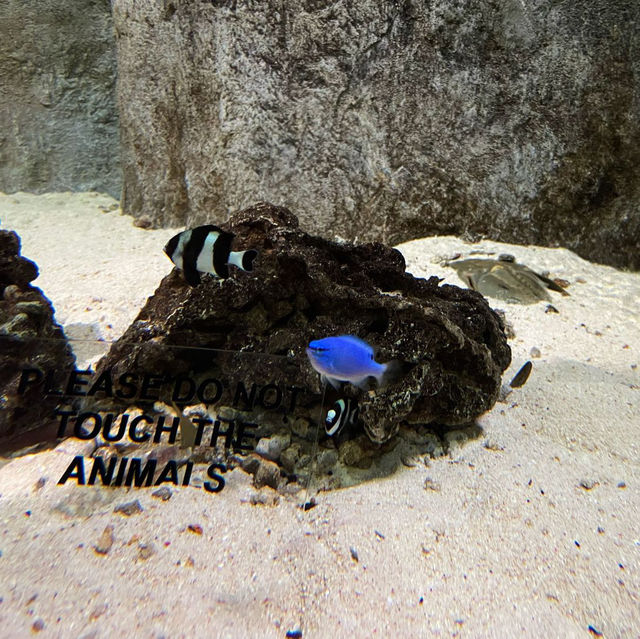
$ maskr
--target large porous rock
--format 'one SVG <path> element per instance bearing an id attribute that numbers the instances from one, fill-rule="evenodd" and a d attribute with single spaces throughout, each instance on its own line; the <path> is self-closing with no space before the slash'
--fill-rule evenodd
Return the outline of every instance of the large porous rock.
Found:
<path id="1" fill-rule="evenodd" d="M 2 0 L 0 16 L 0 190 L 7 192 L 22 190 L 40 193 L 49 191 L 82 190 L 105 191 L 116 197 L 120 197 L 121 185 L 117 111 L 115 92 L 116 68 L 115 41 L 109 0 L 75 0 L 68 2 L 53 0 Z"/>
<path id="2" fill-rule="evenodd" d="M 286 209 L 262 203 L 234 215 L 224 227 L 236 234 L 235 248 L 255 248 L 260 252 L 251 274 L 234 269 L 231 278 L 222 281 L 206 275 L 199 286 L 190 288 L 177 268 L 165 277 L 130 327 L 99 364 L 97 374 L 109 371 L 110 379 L 137 380 L 138 390 L 145 375 L 153 374 L 155 379 L 148 378 L 148 388 L 174 388 L 178 375 L 192 379 L 199 385 L 205 380 L 219 380 L 224 391 L 214 397 L 218 405 L 237 407 L 237 383 L 261 389 L 272 387 L 262 407 L 274 406 L 278 396 L 294 431 L 309 414 L 316 421 L 323 391 L 319 374 L 312 368 L 304 351 L 311 340 L 333 335 L 354 334 L 366 340 L 377 349 L 377 362 L 398 361 L 398 375 L 387 386 L 362 390 L 347 384 L 341 393 L 358 399 L 362 425 L 371 440 L 380 444 L 392 438 L 401 422 L 456 425 L 470 422 L 493 405 L 498 396 L 502 371 L 510 364 L 510 352 L 501 321 L 479 293 L 440 283 L 438 278 L 417 279 L 406 272 L 402 254 L 379 243 L 360 244 L 340 243 L 309 235 L 298 228 L 298 220 Z M 335 401 L 336 392 L 329 388 L 324 403 Z M 296 402 L 283 401 L 296 387 Z M 207 393 L 211 395 L 215 386 L 209 382 Z M 169 396 L 156 396 L 169 404 Z"/>
<path id="3" fill-rule="evenodd" d="M 54 386 L 74 365 L 74 359 L 61 327 L 54 321 L 52 306 L 40 289 L 28 284 L 39 275 L 37 266 L 31 261 L 20 256 L 20 240 L 14 232 L 0 230 L 0 452 L 25 444 L 54 440 L 56 431 L 54 412 L 58 403 L 58 398 L 46 395 L 43 389 L 46 375 L 51 373 Z"/>
<path id="4" fill-rule="evenodd" d="M 351 239 L 378 240 L 391 244 L 426 235 L 448 233 L 488 236 L 502 241 L 567 246 L 586 258 L 640 269 L 640 39 L 636 0 L 592 0 L 588 2 L 460 0 L 381 0 L 326 2 L 306 0 L 224 1 L 207 2 L 114 0 L 114 20 L 118 42 L 119 94 L 124 177 L 123 208 L 129 214 L 151 216 L 157 225 L 188 224 L 227 219 L 227 212 L 264 198 L 297 211 L 304 230 Z"/>

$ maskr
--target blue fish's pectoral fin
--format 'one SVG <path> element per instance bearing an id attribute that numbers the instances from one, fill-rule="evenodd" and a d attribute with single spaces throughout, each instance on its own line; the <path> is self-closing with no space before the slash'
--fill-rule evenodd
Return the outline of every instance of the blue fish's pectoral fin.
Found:
<path id="1" fill-rule="evenodd" d="M 199 285 L 201 280 L 199 272 L 192 266 L 185 265 L 184 270 L 183 269 L 185 279 L 190 285 L 194 287 Z"/>
<path id="2" fill-rule="evenodd" d="M 366 391 L 370 390 L 371 386 L 371 382 L 370 381 L 371 377 L 366 377 L 357 382 L 352 382 L 355 386 L 364 391 Z"/>
<path id="3" fill-rule="evenodd" d="M 325 375 L 321 375 L 321 381 L 323 384 L 329 382 L 334 389 L 339 390 L 341 389 L 342 383 L 340 380 Z"/>

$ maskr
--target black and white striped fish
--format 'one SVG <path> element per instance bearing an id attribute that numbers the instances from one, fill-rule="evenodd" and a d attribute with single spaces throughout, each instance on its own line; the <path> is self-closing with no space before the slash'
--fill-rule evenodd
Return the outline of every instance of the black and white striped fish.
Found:
<path id="1" fill-rule="evenodd" d="M 200 273 L 209 273 L 219 278 L 229 278 L 229 266 L 231 264 L 245 271 L 251 271 L 253 267 L 253 262 L 258 254 L 256 250 L 232 251 L 231 246 L 234 235 L 213 225 L 204 225 L 180 233 L 171 238 L 164 248 L 165 252 L 175 265 L 183 271 L 186 281 L 192 286 L 197 286 L 200 282 Z"/>
<path id="2" fill-rule="evenodd" d="M 358 416 L 359 409 L 356 400 L 350 399 L 339 399 L 327 413 L 325 421 L 325 430 L 328 436 L 332 436 L 338 434 L 342 429 L 348 425 L 350 426 L 356 423 Z"/>

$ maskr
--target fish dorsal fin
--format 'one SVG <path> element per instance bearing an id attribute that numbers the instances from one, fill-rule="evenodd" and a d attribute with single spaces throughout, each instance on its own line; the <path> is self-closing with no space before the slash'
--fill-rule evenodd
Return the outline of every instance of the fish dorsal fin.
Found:
<path id="1" fill-rule="evenodd" d="M 213 232 L 222 233 L 226 233 L 221 228 L 212 224 L 202 225 L 194 228 L 192 231 L 202 232 L 205 236 L 209 233 Z"/>
<path id="2" fill-rule="evenodd" d="M 343 338 L 350 341 L 355 344 L 365 349 L 373 355 L 373 348 L 367 342 L 360 338 L 356 336 L 352 335 L 344 335 Z"/>

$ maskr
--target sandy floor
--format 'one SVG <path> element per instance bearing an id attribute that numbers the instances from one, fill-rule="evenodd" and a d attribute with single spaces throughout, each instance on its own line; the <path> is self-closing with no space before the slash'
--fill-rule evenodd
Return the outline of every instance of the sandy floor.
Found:
<path id="1" fill-rule="evenodd" d="M 471 637 L 640 637 L 640 276 L 589 263 L 567 251 L 513 246 L 489 242 L 471 245 L 449 237 L 415 241 L 401 246 L 410 271 L 419 276 L 437 274 L 460 286 L 455 272 L 441 265 L 443 259 L 459 252 L 512 253 L 523 263 L 569 281 L 570 298 L 551 293 L 559 314 L 545 312 L 546 304 L 520 306 L 494 301 L 514 327 L 512 376 L 527 358 L 535 365 L 529 382 L 480 419 L 481 433 L 471 437 L 464 430 L 448 455 L 351 488 L 318 495 L 319 506 L 305 513 L 285 498 L 272 507 L 249 504 L 253 490 L 245 473 L 233 470 L 222 493 L 209 494 L 193 486 L 175 489 L 169 502 L 151 496 L 151 491 L 55 485 L 68 463 L 87 444 L 67 440 L 54 451 L 21 457 L 0 468 L 0 622 L 4 636 L 106 637 L 118 633 L 143 637 L 284 637 L 287 631 L 300 630 L 304 637 L 440 636 Z M 123 331 L 171 265 L 160 249 L 173 231 L 143 231 L 115 211 L 101 212 L 115 203 L 109 197 L 90 194 L 0 195 L 1 227 L 16 229 L 23 240 L 23 254 L 39 263 L 41 275 L 36 283 L 54 303 L 58 319 L 71 336 L 94 335 L 113 340 Z M 144 510 L 128 517 L 114 512 L 114 506 L 137 498 Z M 113 526 L 113 543 L 105 555 L 94 550 L 107 526 Z"/>

